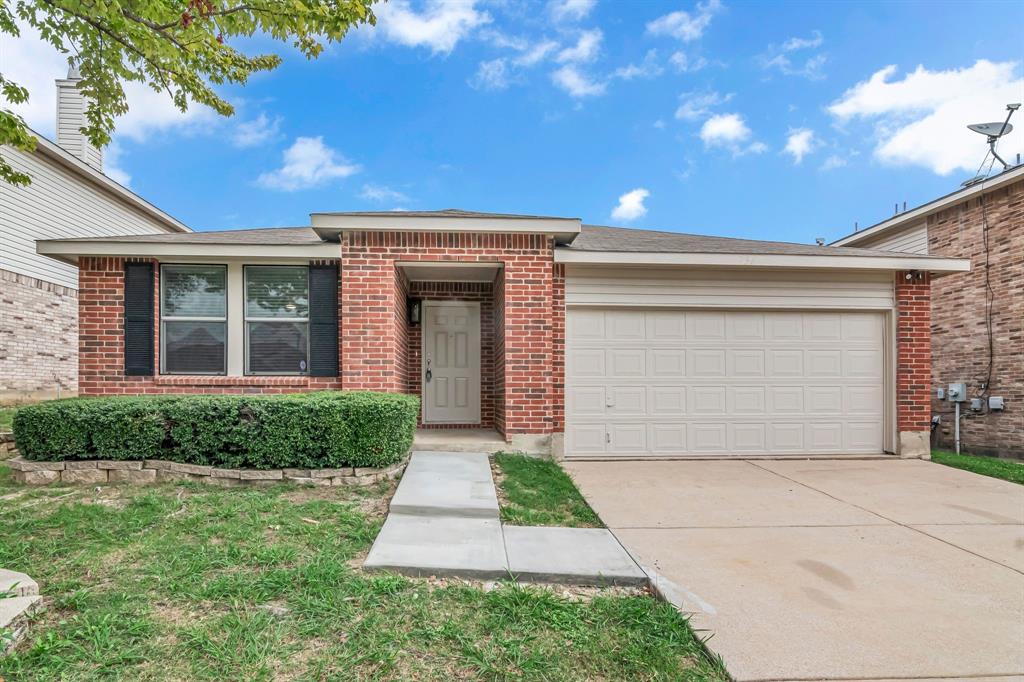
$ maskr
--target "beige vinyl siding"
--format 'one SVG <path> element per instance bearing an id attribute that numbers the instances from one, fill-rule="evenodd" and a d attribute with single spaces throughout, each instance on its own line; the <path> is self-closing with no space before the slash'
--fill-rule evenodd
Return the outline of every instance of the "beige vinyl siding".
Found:
<path id="1" fill-rule="evenodd" d="M 887 272 L 854 273 L 838 271 L 779 272 L 747 269 L 728 270 L 638 267 L 603 267 L 568 264 L 566 272 L 566 305 L 579 305 L 708 308 L 858 309 L 891 310 L 894 303 L 892 274 Z"/>
<path id="2" fill-rule="evenodd" d="M 927 226 L 925 220 L 896 230 L 887 231 L 880 235 L 857 242 L 855 247 L 866 248 L 927 255 L 928 251 L 928 243 Z"/>
<path id="3" fill-rule="evenodd" d="M 78 289 L 77 268 L 36 253 L 35 240 L 168 232 L 166 225 L 130 205 L 109 192 L 38 153 L 30 154 L 4 147 L 3 156 L 17 169 L 32 175 L 32 184 L 27 187 L 17 187 L 0 182 L 0 268 L 71 288 Z"/>
<path id="4" fill-rule="evenodd" d="M 78 93 L 76 81 L 58 81 L 57 97 L 58 95 L 57 138 L 58 144 L 71 154 L 84 161 L 94 168 L 102 170 L 103 160 L 102 150 L 98 149 L 88 142 L 84 135 L 80 132 L 80 128 L 86 125 L 85 112 L 86 100 Z"/>

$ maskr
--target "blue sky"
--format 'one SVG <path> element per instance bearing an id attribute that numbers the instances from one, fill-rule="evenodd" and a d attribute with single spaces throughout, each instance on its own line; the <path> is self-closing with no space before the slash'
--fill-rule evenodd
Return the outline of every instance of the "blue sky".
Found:
<path id="1" fill-rule="evenodd" d="M 198 109 L 181 116 L 156 94 L 130 89 L 132 112 L 122 121 L 107 159 L 110 172 L 140 194 L 198 230 L 305 224 L 313 211 L 459 208 L 577 216 L 589 223 L 810 243 L 817 235 L 832 239 L 890 216 L 896 202 L 914 205 L 948 192 L 973 175 L 985 152 L 984 139 L 964 129 L 967 123 L 1003 119 L 1005 103 L 1024 100 L 1024 3 L 857 3 L 623 2 L 576 0 L 525 3 L 459 0 L 399 1 L 378 7 L 378 27 L 360 29 L 312 63 L 281 44 L 253 39 L 244 48 L 282 50 L 286 60 L 279 69 L 224 92 L 238 109 L 230 121 Z M 52 79 L 62 74 L 62 60 L 28 37 L 5 50 L 6 71 L 29 86 L 34 98 L 24 116 L 42 134 L 52 134 Z M 1006 157 L 1024 151 L 1024 114 L 1000 148 Z"/>

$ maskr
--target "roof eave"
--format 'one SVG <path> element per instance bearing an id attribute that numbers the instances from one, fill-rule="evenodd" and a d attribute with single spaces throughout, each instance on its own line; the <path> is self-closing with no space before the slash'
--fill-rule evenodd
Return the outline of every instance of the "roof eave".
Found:
<path id="1" fill-rule="evenodd" d="M 192 232 L 191 228 L 102 173 L 93 168 L 40 134 L 34 133 L 37 140 L 36 151 L 114 195 L 118 198 L 163 224 L 171 232 Z"/>
<path id="2" fill-rule="evenodd" d="M 94 240 L 73 239 L 69 240 L 37 240 L 37 253 L 74 265 L 83 257 L 155 258 L 162 260 L 180 258 L 204 260 L 222 259 L 271 260 L 304 260 L 337 259 L 339 255 L 337 244 L 235 244 L 114 241 L 98 239 Z"/>
<path id="3" fill-rule="evenodd" d="M 1024 164 L 1004 172 L 990 179 L 956 191 L 886 220 L 843 237 L 829 244 L 831 246 L 852 246 L 865 240 L 882 234 L 939 211 L 983 193 L 1013 182 L 1024 179 Z"/>
<path id="4" fill-rule="evenodd" d="M 891 271 L 918 270 L 939 274 L 971 271 L 970 261 L 966 259 L 906 256 L 902 257 L 849 255 L 738 254 L 710 253 L 640 252 L 580 251 L 567 248 L 555 250 L 555 262 L 562 263 L 589 264 L 655 265 L 735 268 L 745 267 L 768 268 L 827 269 Z"/>

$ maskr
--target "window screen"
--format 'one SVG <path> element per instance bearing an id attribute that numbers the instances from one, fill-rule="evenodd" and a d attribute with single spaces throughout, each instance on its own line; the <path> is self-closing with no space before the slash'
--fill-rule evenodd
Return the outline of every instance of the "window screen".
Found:
<path id="1" fill-rule="evenodd" d="M 306 374 L 308 370 L 309 352 L 309 274 L 307 266 L 245 266 L 246 372 L 252 374 Z"/>
<path id="2" fill-rule="evenodd" d="M 161 270 L 161 372 L 168 374 L 224 374 L 226 370 L 226 265 L 164 265 Z"/>

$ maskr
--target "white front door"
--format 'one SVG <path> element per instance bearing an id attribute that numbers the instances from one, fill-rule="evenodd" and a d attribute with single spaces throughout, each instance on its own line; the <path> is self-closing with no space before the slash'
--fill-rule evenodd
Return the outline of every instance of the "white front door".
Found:
<path id="1" fill-rule="evenodd" d="M 423 305 L 424 313 L 422 374 L 424 423 L 480 423 L 480 303 L 424 301 Z"/>

